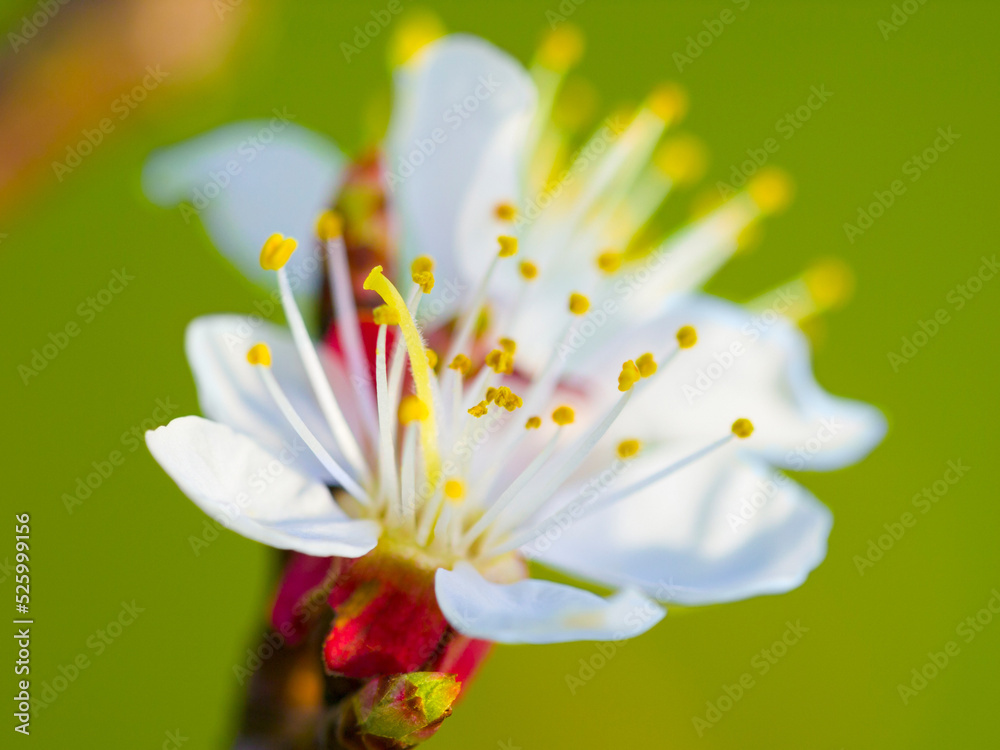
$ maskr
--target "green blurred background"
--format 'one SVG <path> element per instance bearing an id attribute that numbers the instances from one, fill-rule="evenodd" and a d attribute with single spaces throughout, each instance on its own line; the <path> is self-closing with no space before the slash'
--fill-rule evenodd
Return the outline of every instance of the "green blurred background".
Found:
<path id="1" fill-rule="evenodd" d="M 897 32 L 879 30 L 893 15 L 892 2 L 681 2 L 481 3 L 427 2 L 450 29 L 477 32 L 527 61 L 555 11 L 586 31 L 589 50 L 580 69 L 609 105 L 640 98 L 661 79 L 681 81 L 693 103 L 685 126 L 711 147 L 710 187 L 771 136 L 782 145 L 771 161 L 794 174 L 800 191 L 789 213 L 770 222 L 762 246 L 736 259 L 710 286 L 718 294 L 745 300 L 794 275 L 817 256 L 843 256 L 857 272 L 858 290 L 849 307 L 825 317 L 814 360 L 818 377 L 829 390 L 877 403 L 890 417 L 890 437 L 866 462 L 844 471 L 797 477 L 833 509 L 836 521 L 826 562 L 795 593 L 672 614 L 652 632 L 623 646 L 574 694 L 566 684 L 596 652 L 594 644 L 499 648 L 467 698 L 429 748 L 915 748 L 1000 746 L 997 718 L 1000 624 L 988 624 L 967 644 L 955 628 L 986 605 L 1000 581 L 996 457 L 998 280 L 989 282 L 959 310 L 945 298 L 997 250 L 998 91 L 997 3 L 926 0 Z M 4 283 L 4 518 L 32 514 L 33 688 L 37 694 L 81 653 L 91 662 L 16 742 L 35 747 L 161 747 L 177 729 L 188 749 L 225 747 L 242 693 L 232 671 L 263 633 L 263 611 L 275 570 L 270 550 L 227 532 L 195 557 L 187 540 L 202 529 L 203 518 L 129 435 L 165 401 L 176 415 L 197 412 L 195 390 L 181 349 L 184 326 L 194 316 L 219 311 L 249 311 L 258 294 L 218 259 L 201 227 L 146 202 L 139 189 L 140 168 L 150 151 L 232 120 L 263 116 L 282 106 L 350 151 L 363 144 L 368 104 L 388 91 L 385 51 L 391 28 L 347 63 L 339 46 L 386 3 L 252 0 L 215 6 L 206 0 L 188 24 L 154 23 L 121 48 L 136 69 L 159 61 L 143 54 L 175 33 L 195 32 L 203 48 L 187 75 L 169 79 L 61 183 L 49 165 L 131 85 L 115 80 L 59 139 L 60 112 L 39 113 L 37 125 L 9 128 L 0 154 L 15 160 L 46 127 L 55 133 L 30 164 L 7 178 L 0 218 Z M 71 101 L 94 73 L 59 45 L 76 23 L 85 29 L 75 50 L 100 50 L 133 21 L 132 3 L 69 4 L 22 50 L 5 41 L 0 79 L 6 121 L 32 115 L 31 90 L 43 101 Z M 17 369 L 71 320 L 81 324 L 81 333 L 26 386 Z M 899 178 L 907 191 L 852 244 L 842 227 Z M 961 652 L 905 705 L 897 688 L 952 639 Z M 909 510 L 918 521 L 862 576 L 854 559 Z M 68 512 L 62 497 L 116 449 L 124 460 L 90 497 Z M 942 307 L 951 320 L 895 372 L 887 357 Z M 777 120 L 806 102 L 812 85 L 834 94 L 793 137 L 776 137 Z M 736 19 L 681 72 L 673 58 L 726 7 Z M 948 127 L 961 137 L 914 183 L 903 166 Z M 925 515 L 914 511 L 913 497 L 943 477 L 950 459 L 970 469 Z M 123 268 L 135 279 L 88 323 L 75 310 Z M 755 682 L 708 730 L 693 723 L 748 671 Z M 764 676 L 758 656 L 785 632 L 787 620 L 809 630 Z M 143 612 L 98 654 L 99 635 L 132 600 Z M 39 4 L 19 0 L 0 9 L 0 29 L 16 31 Z M 35 70 L 22 90 L 11 83 L 26 66 Z M 0 559 L 14 557 L 10 529 Z M 13 595 L 13 580 L 2 572 L 4 596 Z"/>

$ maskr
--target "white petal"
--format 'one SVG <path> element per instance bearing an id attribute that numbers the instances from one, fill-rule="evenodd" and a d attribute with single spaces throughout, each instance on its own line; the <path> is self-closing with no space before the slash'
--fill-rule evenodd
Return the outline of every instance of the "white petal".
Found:
<path id="1" fill-rule="evenodd" d="M 296 471 L 246 437 L 223 425 L 195 416 L 180 417 L 146 434 L 147 446 L 154 457 L 187 496 L 216 521 L 250 539 L 281 549 L 290 549 L 313 556 L 359 557 L 375 547 L 380 527 L 373 521 L 353 520 L 341 510 L 326 487 Z"/>
<path id="2" fill-rule="evenodd" d="M 626 590 L 606 599 L 574 587 L 542 580 L 525 580 L 511 584 L 498 584 L 487 581 L 469 563 L 459 562 L 453 571 L 438 569 L 435 584 L 438 603 L 450 624 L 466 636 L 508 644 L 539 644 L 586 640 L 620 640 L 636 636 L 648 630 L 665 616 L 665 610 L 638 592 Z"/>
<path id="3" fill-rule="evenodd" d="M 529 75 L 516 60 L 479 38 L 453 34 L 429 46 L 413 62 L 396 71 L 394 112 L 387 143 L 388 188 L 400 214 L 403 233 L 400 268 L 405 272 L 416 255 L 429 254 L 436 259 L 439 284 L 459 285 L 459 291 L 469 288 L 469 278 L 458 271 L 480 268 L 496 253 L 496 232 L 491 213 L 499 199 L 517 201 L 524 138 L 536 104 L 537 93 Z"/>
<path id="4" fill-rule="evenodd" d="M 674 346 L 676 330 L 683 325 L 693 325 L 698 331 L 698 344 L 681 352 L 648 382 L 616 424 L 614 435 L 659 441 L 695 439 L 707 442 L 725 435 L 735 418 L 748 417 L 755 425 L 754 435 L 739 447 L 777 465 L 798 470 L 828 470 L 854 463 L 869 453 L 884 437 L 887 422 L 879 411 L 868 404 L 830 395 L 813 377 L 808 340 L 797 328 L 781 316 L 755 317 L 740 306 L 704 295 L 677 297 L 663 314 L 649 322 L 621 331 L 614 320 L 602 328 L 574 355 L 570 366 L 594 384 L 594 390 L 617 394 L 614 385 L 622 362 L 650 350 L 656 357 Z"/>
<path id="5" fill-rule="evenodd" d="M 658 599 L 692 605 L 738 600 L 756 595 L 781 593 L 797 587 L 824 558 L 833 516 L 808 491 L 760 462 L 734 462 L 731 456 L 701 461 L 626 500 L 576 520 L 581 511 L 567 508 L 560 524 L 550 525 L 547 536 L 540 536 L 521 549 L 528 556 L 587 579 L 614 586 L 638 586 Z M 612 491 L 631 482 L 672 459 L 661 456 L 638 461 L 606 489 Z M 562 504 L 575 498 L 579 509 L 600 498 L 605 488 L 566 494 Z"/>
<path id="6" fill-rule="evenodd" d="M 257 316 L 213 315 L 193 320 L 186 331 L 186 351 L 197 385 L 200 405 L 204 414 L 249 436 L 271 453 L 289 458 L 298 470 L 327 484 L 335 484 L 334 479 L 299 438 L 268 393 L 256 369 L 247 362 L 246 353 L 253 344 L 264 341 L 271 349 L 273 374 L 295 409 L 309 428 L 336 461 L 342 465 L 346 463 L 321 412 L 290 334 L 285 329 L 262 321 Z M 345 374 L 327 348 L 320 345 L 319 350 L 336 395 L 348 421 L 357 432 L 359 418 L 354 410 L 357 398 Z"/>
<path id="7" fill-rule="evenodd" d="M 191 203 L 181 209 L 187 219 L 196 210 L 216 246 L 245 275 L 268 289 L 276 286 L 275 274 L 259 267 L 259 254 L 264 241 L 274 232 L 297 238 L 301 246 L 288 263 L 289 277 L 300 280 L 297 290 L 305 294 L 316 291 L 323 275 L 312 251 L 317 216 L 333 199 L 341 178 L 345 158 L 335 146 L 321 136 L 277 117 L 271 119 L 230 124 L 183 143 L 153 153 L 143 172 L 143 188 L 151 200 L 162 206 Z"/>

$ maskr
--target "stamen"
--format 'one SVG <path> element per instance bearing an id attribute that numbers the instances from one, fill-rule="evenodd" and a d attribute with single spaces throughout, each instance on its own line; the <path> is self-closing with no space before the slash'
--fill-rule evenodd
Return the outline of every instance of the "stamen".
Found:
<path id="1" fill-rule="evenodd" d="M 732 433 L 737 437 L 741 439 L 745 439 L 751 436 L 754 430 L 754 426 L 750 420 L 745 418 L 740 418 L 733 422 L 731 429 Z"/>
<path id="2" fill-rule="evenodd" d="M 445 482 L 444 489 L 445 497 L 454 502 L 461 501 L 465 495 L 465 485 L 460 479 L 450 479 Z"/>
<path id="3" fill-rule="evenodd" d="M 647 106 L 654 114 L 666 123 L 674 122 L 682 118 L 686 114 L 688 107 L 688 97 L 683 88 L 677 84 L 670 82 L 659 85 L 649 96 Z"/>
<path id="4" fill-rule="evenodd" d="M 508 236 L 499 236 L 498 241 L 500 246 L 499 257 L 512 257 L 518 252 L 518 241 L 516 237 Z"/>
<path id="5" fill-rule="evenodd" d="M 437 441 L 437 429 L 433 396 L 430 384 L 432 375 L 425 353 L 425 348 L 419 331 L 404 301 L 395 287 L 383 274 L 381 266 L 376 266 L 365 280 L 362 288 L 377 292 L 389 306 L 394 309 L 399 319 L 399 325 L 409 354 L 410 364 L 417 395 L 427 410 L 427 414 L 421 421 L 421 440 L 428 481 L 434 486 L 440 479 L 440 458 Z"/>
<path id="6" fill-rule="evenodd" d="M 264 267 L 273 266 L 281 262 L 277 267 L 279 289 L 283 308 L 299 355 L 315 395 L 322 411 L 346 460 L 360 476 L 367 477 L 368 471 L 359 446 L 339 407 L 332 389 L 295 300 L 284 266 L 291 254 L 283 255 L 290 242 L 294 251 L 294 240 L 275 241 L 275 234 L 265 244 L 261 254 L 261 262 Z"/>
<path id="7" fill-rule="evenodd" d="M 697 342 L 697 333 L 695 328 L 691 326 L 683 326 L 678 331 L 676 335 L 679 347 L 682 349 L 692 348 Z"/>
<path id="8" fill-rule="evenodd" d="M 782 170 L 774 167 L 765 167 L 760 170 L 747 187 L 747 192 L 764 214 L 776 214 L 787 208 L 791 201 L 794 193 L 794 185 L 789 175 Z"/>
<path id="9" fill-rule="evenodd" d="M 510 352 L 498 349 L 494 349 L 485 357 L 485 364 L 497 374 L 512 374 L 514 358 Z"/>
<path id="10" fill-rule="evenodd" d="M 324 467 L 341 486 L 363 505 L 372 506 L 371 498 L 345 469 L 336 462 L 302 420 L 289 401 L 270 370 L 270 353 L 265 344 L 260 343 L 251 348 L 248 354 L 248 359 L 258 370 L 267 390 L 282 414 Z"/>
<path id="11" fill-rule="evenodd" d="M 466 410 L 469 414 L 476 418 L 481 418 L 487 413 L 489 406 L 489 402 L 485 400 Z"/>
<path id="12" fill-rule="evenodd" d="M 570 295 L 569 302 L 569 309 L 572 314 L 579 316 L 586 314 L 590 307 L 590 301 L 585 295 L 574 292 Z"/>
<path id="13" fill-rule="evenodd" d="M 575 25 L 563 23 L 549 32 L 543 40 L 537 52 L 537 59 L 539 64 L 552 71 L 559 73 L 563 73 L 575 65 L 583 55 L 585 41 L 582 33 Z"/>
<path id="14" fill-rule="evenodd" d="M 463 376 L 468 375 L 472 367 L 472 363 L 468 356 L 464 354 L 457 354 L 448 366 L 450 369 L 458 371 Z"/>
<path id="15" fill-rule="evenodd" d="M 436 352 L 432 349 L 428 348 L 426 352 L 427 357 L 429 366 L 432 370 L 436 368 L 438 363 L 438 356 Z"/>
<path id="16" fill-rule="evenodd" d="M 629 439 L 620 442 L 616 449 L 616 454 L 620 459 L 625 460 L 632 458 L 638 454 L 641 449 L 641 441 L 634 439 Z"/>
<path id="17" fill-rule="evenodd" d="M 555 449 L 561 431 L 557 431 L 548 442 L 544 448 L 519 475 L 465 534 L 462 539 L 460 549 L 463 551 L 491 526 L 494 520 L 498 518 L 520 491 L 538 472 L 548 460 Z"/>
<path id="18" fill-rule="evenodd" d="M 248 362 L 252 365 L 260 365 L 270 367 L 272 363 L 271 354 L 268 346 L 263 343 L 257 343 L 247 353 Z"/>
<path id="19" fill-rule="evenodd" d="M 527 260 L 522 260 L 519 266 L 519 274 L 527 281 L 533 281 L 538 275 L 538 268 L 536 264 Z"/>
<path id="20" fill-rule="evenodd" d="M 386 347 L 387 325 L 380 325 L 376 345 L 376 393 L 379 423 L 379 471 L 382 494 L 389 508 L 394 510 L 398 491 L 395 458 L 395 431 L 391 420 L 386 368 Z"/>
<path id="21" fill-rule="evenodd" d="M 640 380 L 641 376 L 640 372 L 634 361 L 629 360 L 624 363 L 621 372 L 618 377 L 618 390 L 622 392 L 626 392 L 630 391 L 633 385 Z"/>
<path id="22" fill-rule="evenodd" d="M 563 405 L 556 408 L 552 414 L 552 418 L 555 423 L 560 426 L 565 426 L 571 424 L 575 421 L 575 415 L 574 411 L 571 407 Z"/>
<path id="23" fill-rule="evenodd" d="M 635 362 L 641 378 L 646 378 L 650 377 L 656 373 L 658 369 L 658 366 L 653 357 L 652 353 L 646 352 L 635 360 Z"/>
<path id="24" fill-rule="evenodd" d="M 381 326 L 399 325 L 399 317 L 396 311 L 388 305 L 382 305 L 373 309 L 372 314 L 374 323 Z"/>
<path id="25" fill-rule="evenodd" d="M 486 298 L 486 294 L 490 280 L 500 258 L 509 257 L 517 252 L 517 239 L 513 237 L 501 236 L 497 238 L 501 249 L 492 259 L 471 300 L 464 314 L 455 328 L 457 332 L 449 349 L 449 358 L 456 356 L 459 352 L 465 349 L 469 339 L 477 323 Z"/>
<path id="26" fill-rule="evenodd" d="M 266 270 L 277 271 L 285 266 L 297 246 L 297 241 L 292 238 L 285 238 L 280 234 L 273 234 L 265 241 L 260 254 L 260 265 Z"/>
<path id="27" fill-rule="evenodd" d="M 540 428 L 542 424 L 542 419 L 538 416 L 529 417 L 525 424 L 525 429 L 529 430 L 536 429 Z"/>
<path id="28" fill-rule="evenodd" d="M 434 260 L 427 256 L 419 256 L 411 263 L 411 277 L 414 283 L 420 287 L 423 293 L 430 293 L 434 287 L 435 279 L 433 272 Z"/>
<path id="29" fill-rule="evenodd" d="M 675 184 L 688 185 L 695 183 L 704 175 L 707 165 L 707 155 L 705 146 L 699 139 L 689 135 L 673 137 L 658 148 L 653 158 L 654 165 Z"/>
<path id="30" fill-rule="evenodd" d="M 398 419 L 403 424 L 422 421 L 428 417 L 429 413 L 426 405 L 416 396 L 409 394 L 402 398 L 398 411 Z"/>
<path id="31" fill-rule="evenodd" d="M 496 218 L 502 221 L 511 222 L 515 220 L 517 216 L 517 209 L 511 202 L 501 202 L 496 206 L 494 211 Z"/>
<path id="32" fill-rule="evenodd" d="M 375 398 L 368 368 L 368 361 L 362 341 L 360 325 L 343 234 L 343 219 L 337 211 L 325 211 L 317 220 L 317 234 L 325 246 L 328 258 L 329 278 L 335 312 L 335 324 L 339 339 L 342 344 L 348 371 L 359 396 L 360 409 L 370 436 L 374 439 L 378 421 Z"/>
<path id="33" fill-rule="evenodd" d="M 609 275 L 615 273 L 622 265 L 624 258 L 624 254 L 610 249 L 597 256 L 596 261 L 598 267 L 601 272 Z"/>
<path id="34" fill-rule="evenodd" d="M 637 482 L 585 507 L 583 513 L 576 516 L 579 520 L 629 497 L 693 463 L 727 444 L 735 437 L 731 434 L 722 438 Z M 564 509 L 560 508 L 543 520 L 504 543 L 484 551 L 481 556 L 498 556 L 519 548 L 537 536 Z"/>

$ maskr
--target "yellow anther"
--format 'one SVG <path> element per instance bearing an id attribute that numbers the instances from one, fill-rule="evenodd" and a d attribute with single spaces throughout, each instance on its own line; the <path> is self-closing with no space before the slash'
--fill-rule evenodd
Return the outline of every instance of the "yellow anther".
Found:
<path id="1" fill-rule="evenodd" d="M 575 25 L 563 23 L 546 34 L 538 50 L 537 55 L 538 62 L 545 67 L 556 72 L 562 73 L 575 65 L 582 56 L 585 45 L 585 40 L 582 32 Z"/>
<path id="2" fill-rule="evenodd" d="M 568 425 L 573 423 L 575 419 L 575 414 L 572 408 L 564 405 L 556 408 L 552 414 L 552 418 L 555 423 L 560 426 Z"/>
<path id="3" fill-rule="evenodd" d="M 432 373 L 425 352 L 425 348 L 420 334 L 403 298 L 393 284 L 384 276 L 381 266 L 376 266 L 369 274 L 362 286 L 366 290 L 375 291 L 397 315 L 401 332 L 409 356 L 411 372 L 417 396 L 427 412 L 428 418 L 422 419 L 420 432 L 422 452 L 426 475 L 436 487 L 441 475 L 441 463 L 438 444 L 436 421 L 434 417 L 434 397 L 431 385 Z"/>
<path id="4" fill-rule="evenodd" d="M 412 58 L 422 49 L 436 39 L 444 35 L 445 30 L 441 22 L 435 14 L 425 10 L 416 10 L 410 12 L 402 19 L 396 23 L 396 30 L 390 42 L 389 63 L 394 67 L 402 65 Z"/>
<path id="5" fill-rule="evenodd" d="M 493 403 L 497 395 L 498 389 L 494 387 L 489 387 L 491 388 L 487 388 L 485 395 L 485 401 L 488 403 Z"/>
<path id="6" fill-rule="evenodd" d="M 283 268 L 298 245 L 294 238 L 285 238 L 280 234 L 273 234 L 265 241 L 260 254 L 260 264 L 263 269 L 276 271 Z"/>
<path id="7" fill-rule="evenodd" d="M 506 352 L 512 355 L 515 354 L 517 346 L 515 341 L 513 339 L 504 337 L 499 339 L 499 343 L 502 349 Z"/>
<path id="8" fill-rule="evenodd" d="M 461 353 L 456 355 L 448 366 L 450 369 L 455 370 L 464 376 L 470 372 L 472 365 L 470 358 L 464 354 Z"/>
<path id="9" fill-rule="evenodd" d="M 268 346 L 264 343 L 257 343 L 250 348 L 247 354 L 247 360 L 252 365 L 271 366 L 271 354 Z"/>
<path id="10" fill-rule="evenodd" d="M 408 424 L 415 421 L 424 421 L 429 415 L 429 411 L 426 405 L 416 395 L 408 394 L 403 397 L 398 408 L 398 417 L 400 422 L 404 424 Z"/>
<path id="11" fill-rule="evenodd" d="M 493 211 L 497 219 L 508 222 L 513 221 L 517 215 L 517 209 L 512 203 L 506 202 L 498 203 Z"/>
<path id="12" fill-rule="evenodd" d="M 518 241 L 516 237 L 502 235 L 498 237 L 498 241 L 500 248 L 498 253 L 500 257 L 510 257 L 516 254 L 518 250 Z"/>
<path id="13" fill-rule="evenodd" d="M 790 203 L 794 194 L 794 184 L 790 176 L 781 169 L 774 167 L 763 167 L 750 182 L 747 189 L 750 196 L 764 214 L 773 214 L 783 211 Z"/>
<path id="14" fill-rule="evenodd" d="M 503 351 L 499 349 L 494 349 L 485 357 L 485 364 L 498 374 L 511 374 L 513 371 L 513 356 L 508 352 Z"/>
<path id="15" fill-rule="evenodd" d="M 422 255 L 414 259 L 411 264 L 411 273 L 418 273 L 422 272 L 433 271 L 435 266 L 434 260 L 430 256 Z"/>
<path id="16" fill-rule="evenodd" d="M 427 348 L 426 352 L 429 366 L 432 369 L 436 368 L 439 360 L 437 353 L 432 349 Z"/>
<path id="17" fill-rule="evenodd" d="M 332 210 L 326 210 L 318 216 L 316 227 L 316 233 L 320 240 L 326 242 L 341 236 L 343 232 L 343 219 L 339 212 Z"/>
<path id="18" fill-rule="evenodd" d="M 623 460 L 626 460 L 633 457 L 638 454 L 642 447 L 640 441 L 633 439 L 628 439 L 619 443 L 616 449 L 617 457 Z"/>
<path id="19" fill-rule="evenodd" d="M 696 329 L 692 326 L 682 326 L 677 332 L 676 337 L 680 348 L 685 349 L 692 348 L 697 342 L 697 334 Z"/>
<path id="20" fill-rule="evenodd" d="M 804 273 L 803 278 L 817 308 L 821 310 L 839 307 L 849 299 L 853 291 L 855 278 L 852 269 L 842 260 L 835 258 L 830 258 L 816 262 Z"/>
<path id="21" fill-rule="evenodd" d="M 745 418 L 740 418 L 733 423 L 731 428 L 734 435 L 741 439 L 747 438 L 754 432 L 754 427 L 751 421 Z"/>
<path id="22" fill-rule="evenodd" d="M 611 274 L 617 271 L 622 265 L 624 258 L 623 253 L 611 250 L 609 250 L 597 255 L 596 262 L 600 271 L 607 274 Z"/>
<path id="23" fill-rule="evenodd" d="M 534 280 L 538 275 L 538 268 L 536 264 L 527 260 L 525 260 L 520 263 L 519 268 L 520 275 L 527 281 Z"/>
<path id="24" fill-rule="evenodd" d="M 529 430 L 541 428 L 542 420 L 539 416 L 533 416 L 529 417 L 525 424 L 525 428 Z"/>
<path id="25" fill-rule="evenodd" d="M 630 360 L 623 363 L 622 370 L 618 378 L 618 390 L 622 392 L 628 392 L 632 387 L 641 377 L 640 372 L 634 361 Z"/>
<path id="26" fill-rule="evenodd" d="M 503 386 L 498 389 L 492 400 L 499 406 L 511 412 L 523 405 L 522 398 L 513 393 L 509 387 Z"/>
<path id="27" fill-rule="evenodd" d="M 654 114 L 665 122 L 672 122 L 682 119 L 687 112 L 688 104 L 687 92 L 679 85 L 670 81 L 657 87 L 650 95 L 647 102 L 647 106 Z"/>
<path id="28" fill-rule="evenodd" d="M 577 315 L 584 315 L 589 310 L 590 302 L 588 298 L 584 295 L 575 292 L 570 295 L 569 302 L 569 309 L 572 314 Z"/>
<path id="29" fill-rule="evenodd" d="M 372 311 L 373 322 L 378 325 L 399 325 L 399 315 L 393 308 L 386 304 L 375 307 Z"/>
<path id="30" fill-rule="evenodd" d="M 487 413 L 489 405 L 488 401 L 481 401 L 480 403 L 474 406 L 467 410 L 469 414 L 474 417 L 479 418 L 483 416 Z"/>
<path id="31" fill-rule="evenodd" d="M 411 263 L 411 278 L 421 289 L 424 294 L 429 293 L 434 287 L 435 280 L 433 272 L 434 262 L 429 256 L 419 256 Z"/>
<path id="32" fill-rule="evenodd" d="M 693 136 L 683 135 L 671 139 L 664 143 L 657 151 L 654 157 L 654 163 L 658 169 L 675 183 L 686 185 L 696 182 L 704 175 L 707 165 L 707 152 L 703 143 Z"/>
<path id="33" fill-rule="evenodd" d="M 452 501 L 459 501 L 463 499 L 465 495 L 465 485 L 461 480 L 455 479 L 450 479 L 445 482 L 444 489 L 444 493 L 447 498 Z"/>
<path id="34" fill-rule="evenodd" d="M 652 353 L 646 353 L 643 354 L 634 361 L 642 378 L 647 378 L 653 375 L 657 372 L 658 366 L 653 357 Z"/>

